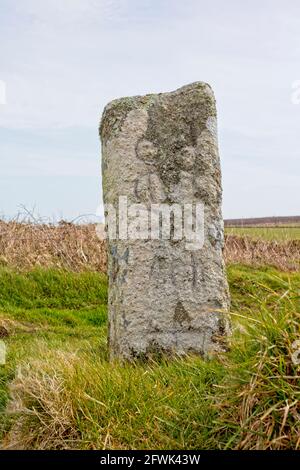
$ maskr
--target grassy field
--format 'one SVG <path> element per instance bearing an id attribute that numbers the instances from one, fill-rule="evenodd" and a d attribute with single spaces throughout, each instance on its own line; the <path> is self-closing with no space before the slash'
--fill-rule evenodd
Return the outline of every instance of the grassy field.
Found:
<path id="1" fill-rule="evenodd" d="M 282 227 L 269 227 L 226 227 L 226 233 L 230 235 L 235 235 L 240 237 L 245 236 L 255 239 L 270 241 L 281 241 L 300 240 L 300 226 L 290 227 L 280 226 Z"/>
<path id="2" fill-rule="evenodd" d="M 97 237 L 97 228 L 94 224 L 81 225 L 63 222 L 56 225 L 41 223 L 22 223 L 15 221 L 6 222 L 0 220 L 0 266 L 12 268 L 20 272 L 27 272 L 38 267 L 57 269 L 62 269 L 72 272 L 106 272 L 107 260 L 105 242 Z M 269 227 L 271 228 L 235 228 L 226 229 L 224 257 L 227 264 L 234 264 L 239 263 L 254 266 L 270 265 L 280 270 L 291 271 L 299 271 L 300 253 L 300 240 L 297 236 L 297 229 L 289 230 L 289 239 L 284 229 Z M 244 231 L 249 232 L 253 236 L 244 236 Z"/>
<path id="3" fill-rule="evenodd" d="M 192 356 L 181 359 L 153 358 L 147 362 L 130 364 L 108 363 L 107 338 L 107 291 L 105 243 L 98 240 L 93 224 L 84 226 L 62 223 L 58 226 L 0 221 L 0 339 L 7 349 L 6 364 L 0 366 L 0 442 L 3 449 L 150 449 L 296 449 L 300 447 L 300 367 L 291 359 L 298 354 L 294 341 L 300 341 L 300 276 L 299 272 L 300 246 L 299 228 L 226 228 L 225 254 L 232 301 L 231 313 L 233 328 L 229 352 L 206 360 Z"/>
<path id="4" fill-rule="evenodd" d="M 297 448 L 300 443 L 300 368 L 292 363 L 293 341 L 300 339 L 299 324 L 299 299 L 300 277 L 299 273 L 284 273 L 271 268 L 254 268 L 237 265 L 227 267 L 232 297 L 232 319 L 234 325 L 230 352 L 206 361 L 196 357 L 171 360 L 163 359 L 131 365 L 110 364 L 107 359 L 106 324 L 107 285 L 105 275 L 85 272 L 76 273 L 55 269 L 36 269 L 23 273 L 7 268 L 0 268 L 0 331 L 7 348 L 7 364 L 0 367 L 0 385 L 1 435 L 3 448 L 49 449 L 70 448 L 101 449 L 105 448 L 170 449 L 256 449 Z"/>

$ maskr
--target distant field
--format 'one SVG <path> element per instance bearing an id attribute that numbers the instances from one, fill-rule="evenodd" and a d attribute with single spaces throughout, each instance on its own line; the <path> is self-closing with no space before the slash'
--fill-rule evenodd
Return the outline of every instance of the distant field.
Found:
<path id="1" fill-rule="evenodd" d="M 248 236 L 252 238 L 258 239 L 269 240 L 267 241 L 274 240 L 282 241 L 295 240 L 300 240 L 300 226 L 290 227 L 285 226 L 277 227 L 263 226 L 261 227 L 226 227 L 225 230 L 226 234 L 232 235 L 243 236 Z"/>
<path id="2" fill-rule="evenodd" d="M 277 226 L 300 226 L 300 216 L 284 216 L 282 217 L 269 217 L 251 218 L 229 219 L 225 219 L 225 226 L 228 227 L 261 226 L 268 226 L 272 227 Z"/>

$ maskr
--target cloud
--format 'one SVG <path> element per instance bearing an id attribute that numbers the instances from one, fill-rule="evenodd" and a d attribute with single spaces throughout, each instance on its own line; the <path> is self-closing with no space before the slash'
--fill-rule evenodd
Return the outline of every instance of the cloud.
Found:
<path id="1" fill-rule="evenodd" d="M 184 84 L 201 79 L 212 84 L 216 94 L 219 118 L 220 146 L 224 177 L 224 197 L 226 214 L 231 217 L 242 215 L 237 209 L 238 199 L 241 207 L 253 207 L 252 216 L 261 206 L 262 192 L 257 198 L 247 195 L 233 173 L 245 180 L 245 170 L 251 177 L 254 186 L 256 171 L 264 172 L 264 181 L 270 213 L 272 208 L 271 197 L 277 198 L 276 188 L 280 176 L 288 197 L 282 196 L 286 207 L 290 207 L 290 199 L 298 200 L 293 176 L 299 172 L 298 128 L 300 107 L 291 103 L 292 83 L 300 79 L 299 63 L 300 45 L 300 4 L 291 0 L 284 4 L 280 0 L 244 2 L 229 0 L 224 8 L 224 0 L 203 1 L 195 0 L 88 0 L 2 0 L 0 38 L 2 46 L 0 79 L 6 83 L 6 105 L 0 105 L 0 127 L 14 133 L 13 144 L 8 133 L 1 135 L 0 150 L 6 175 L 20 174 L 24 175 L 91 175 L 100 172 L 97 128 L 102 110 L 106 103 L 116 97 L 173 90 Z M 241 197 L 237 198 L 236 188 L 240 188 Z M 75 136 L 82 131 L 80 140 Z M 23 137 L 28 136 L 25 147 Z"/>

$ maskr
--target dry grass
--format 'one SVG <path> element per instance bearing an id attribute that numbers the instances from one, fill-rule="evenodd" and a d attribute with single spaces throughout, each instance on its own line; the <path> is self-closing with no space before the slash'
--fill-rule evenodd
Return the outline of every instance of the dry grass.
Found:
<path id="1" fill-rule="evenodd" d="M 227 264 L 244 264 L 254 266 L 258 266 L 269 265 L 277 268 L 283 271 L 299 271 L 300 255 L 300 240 L 290 240 L 282 241 L 257 239 L 253 239 L 247 236 L 227 235 L 225 238 L 225 251 L 224 249 L 225 259 Z"/>
<path id="2" fill-rule="evenodd" d="M 57 225 L 49 224 L 23 223 L 15 221 L 8 222 L 0 221 L 0 264 L 14 268 L 18 270 L 27 271 L 35 267 L 52 268 L 63 268 L 74 272 L 88 270 L 106 272 L 106 250 L 105 243 L 97 237 L 96 228 L 95 224 L 81 225 L 63 222 Z"/>
<path id="3" fill-rule="evenodd" d="M 258 276 L 245 277 L 243 282 L 238 276 L 235 281 L 237 290 L 234 295 L 239 296 L 238 305 L 246 300 L 244 290 L 246 283 L 253 300 L 238 317 L 243 327 L 233 340 L 231 352 L 225 361 L 227 374 L 223 389 L 223 396 L 218 397 L 216 404 L 219 411 L 220 439 L 225 435 L 227 441 L 224 447 L 245 450 L 276 450 L 291 449 L 296 450 L 300 448 L 300 366 L 298 362 L 298 346 L 300 338 L 299 321 L 299 285 L 300 275 L 295 273 L 293 278 L 274 276 L 269 278 L 270 283 L 266 284 L 267 277 L 262 274 Z M 233 296 L 233 301 L 236 302 L 237 298 Z M 251 281 L 254 287 L 249 287 Z M 297 360 L 293 359 L 295 352 Z"/>
<path id="4" fill-rule="evenodd" d="M 199 358 L 176 359 L 169 363 L 165 361 L 157 362 L 129 364 L 109 363 L 97 354 L 63 351 L 52 351 L 37 344 L 35 355 L 39 357 L 20 367 L 17 375 L 10 385 L 10 401 L 6 411 L 12 418 L 14 423 L 2 442 L 2 449 L 60 450 L 65 449 L 104 449 L 195 448 L 204 447 L 209 426 L 205 427 L 205 423 L 211 419 L 211 411 L 205 407 L 204 393 L 208 385 L 215 377 L 214 368 Z M 194 405 L 188 407 L 187 402 Z"/>
<path id="5" fill-rule="evenodd" d="M 89 270 L 101 272 L 106 272 L 107 262 L 105 243 L 98 238 L 96 231 L 96 225 L 92 224 L 81 225 L 63 222 L 57 225 L 50 224 L 22 223 L 15 221 L 8 222 L 0 221 L 0 264 L 19 270 L 26 271 L 36 267 L 53 268 L 61 268 L 76 272 Z M 255 239 L 246 236 L 226 235 L 226 240 L 224 253 L 227 264 L 241 263 L 255 266 L 270 265 L 285 271 L 295 271 L 299 270 L 300 250 L 300 240 L 289 240 L 283 241 Z"/>
<path id="6" fill-rule="evenodd" d="M 32 447 L 34 443 L 40 450 L 52 448 L 59 449 L 76 448 L 80 438 L 80 434 L 76 424 L 76 419 L 72 394 L 66 385 L 62 371 L 53 371 L 49 364 L 44 361 L 36 362 L 19 369 L 15 380 L 11 385 L 11 400 L 7 409 L 7 413 L 13 415 L 19 415 L 19 419 L 14 424 L 2 443 L 2 449 L 27 449 Z M 52 364 L 59 362 L 69 371 L 69 379 L 76 380 L 76 364 L 78 360 L 75 354 L 57 351 Z M 28 420 L 35 425 L 31 428 L 26 425 Z M 26 399 L 24 402 L 24 393 L 26 389 Z M 52 370 L 45 370 L 47 367 Z"/>

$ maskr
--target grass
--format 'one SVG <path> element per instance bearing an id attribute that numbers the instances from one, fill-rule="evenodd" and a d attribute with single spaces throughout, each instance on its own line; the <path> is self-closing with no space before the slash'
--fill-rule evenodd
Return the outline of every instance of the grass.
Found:
<path id="1" fill-rule="evenodd" d="M 8 355 L 6 366 L 0 366 L 0 410 L 2 414 L 2 433 L 6 430 L 7 418 L 3 413 L 7 403 L 8 393 L 7 384 L 15 375 L 16 368 L 21 361 L 27 358 L 36 356 L 41 348 L 58 351 L 70 348 L 76 351 L 102 342 L 103 348 L 105 347 L 106 314 L 107 294 L 106 277 L 100 274 L 86 273 L 73 273 L 65 271 L 37 269 L 31 272 L 21 274 L 7 268 L 0 268 L 0 325 L 8 331 L 9 336 L 4 339 L 7 347 Z"/>
<path id="2" fill-rule="evenodd" d="M 109 363 L 107 359 L 106 338 L 106 317 L 107 287 L 105 275 L 97 273 L 75 273 L 52 269 L 38 269 L 22 274 L 7 268 L 0 269 L 0 323 L 10 334 L 5 340 L 8 352 L 7 364 L 0 367 L 0 400 L 2 444 L 4 448 L 49 449 L 69 448 L 92 449 L 112 448 L 165 449 L 258 449 L 298 448 L 300 440 L 300 367 L 292 363 L 293 342 L 300 339 L 299 322 L 299 303 L 300 273 L 284 273 L 271 268 L 256 268 L 237 265 L 227 267 L 232 297 L 232 310 L 233 332 L 229 354 L 212 357 L 207 362 L 195 356 L 169 361 L 165 358 L 132 364 Z"/>
<path id="3" fill-rule="evenodd" d="M 40 220 L 40 223 L 24 221 L 4 221 L 0 219 L 0 266 L 7 266 L 23 272 L 32 270 L 37 267 L 60 269 L 64 269 L 75 272 L 82 271 L 105 271 L 107 262 L 105 242 L 99 238 L 97 230 L 98 226 L 94 224 L 78 224 L 61 221 L 59 224 L 46 223 Z"/>
<path id="4" fill-rule="evenodd" d="M 269 226 L 261 227 L 227 227 L 225 231 L 227 235 L 234 235 L 242 237 L 245 236 L 255 239 L 269 241 L 277 241 L 281 242 L 293 240 L 300 240 L 300 226 L 290 227 L 285 227 L 284 225 L 280 227 L 267 227 Z"/>
<path id="5" fill-rule="evenodd" d="M 45 269 L 62 269 L 73 272 L 106 272 L 107 266 L 106 243 L 99 238 L 99 226 L 92 224 L 80 224 L 61 222 L 56 225 L 49 223 L 36 223 L 13 221 L 7 222 L 0 219 L 0 266 L 5 266 L 24 273 L 43 267 Z M 299 270 L 300 252 L 300 227 L 290 228 L 282 227 L 226 228 L 224 257 L 227 264 L 240 263 L 259 266 L 270 265 L 282 270 Z"/>

